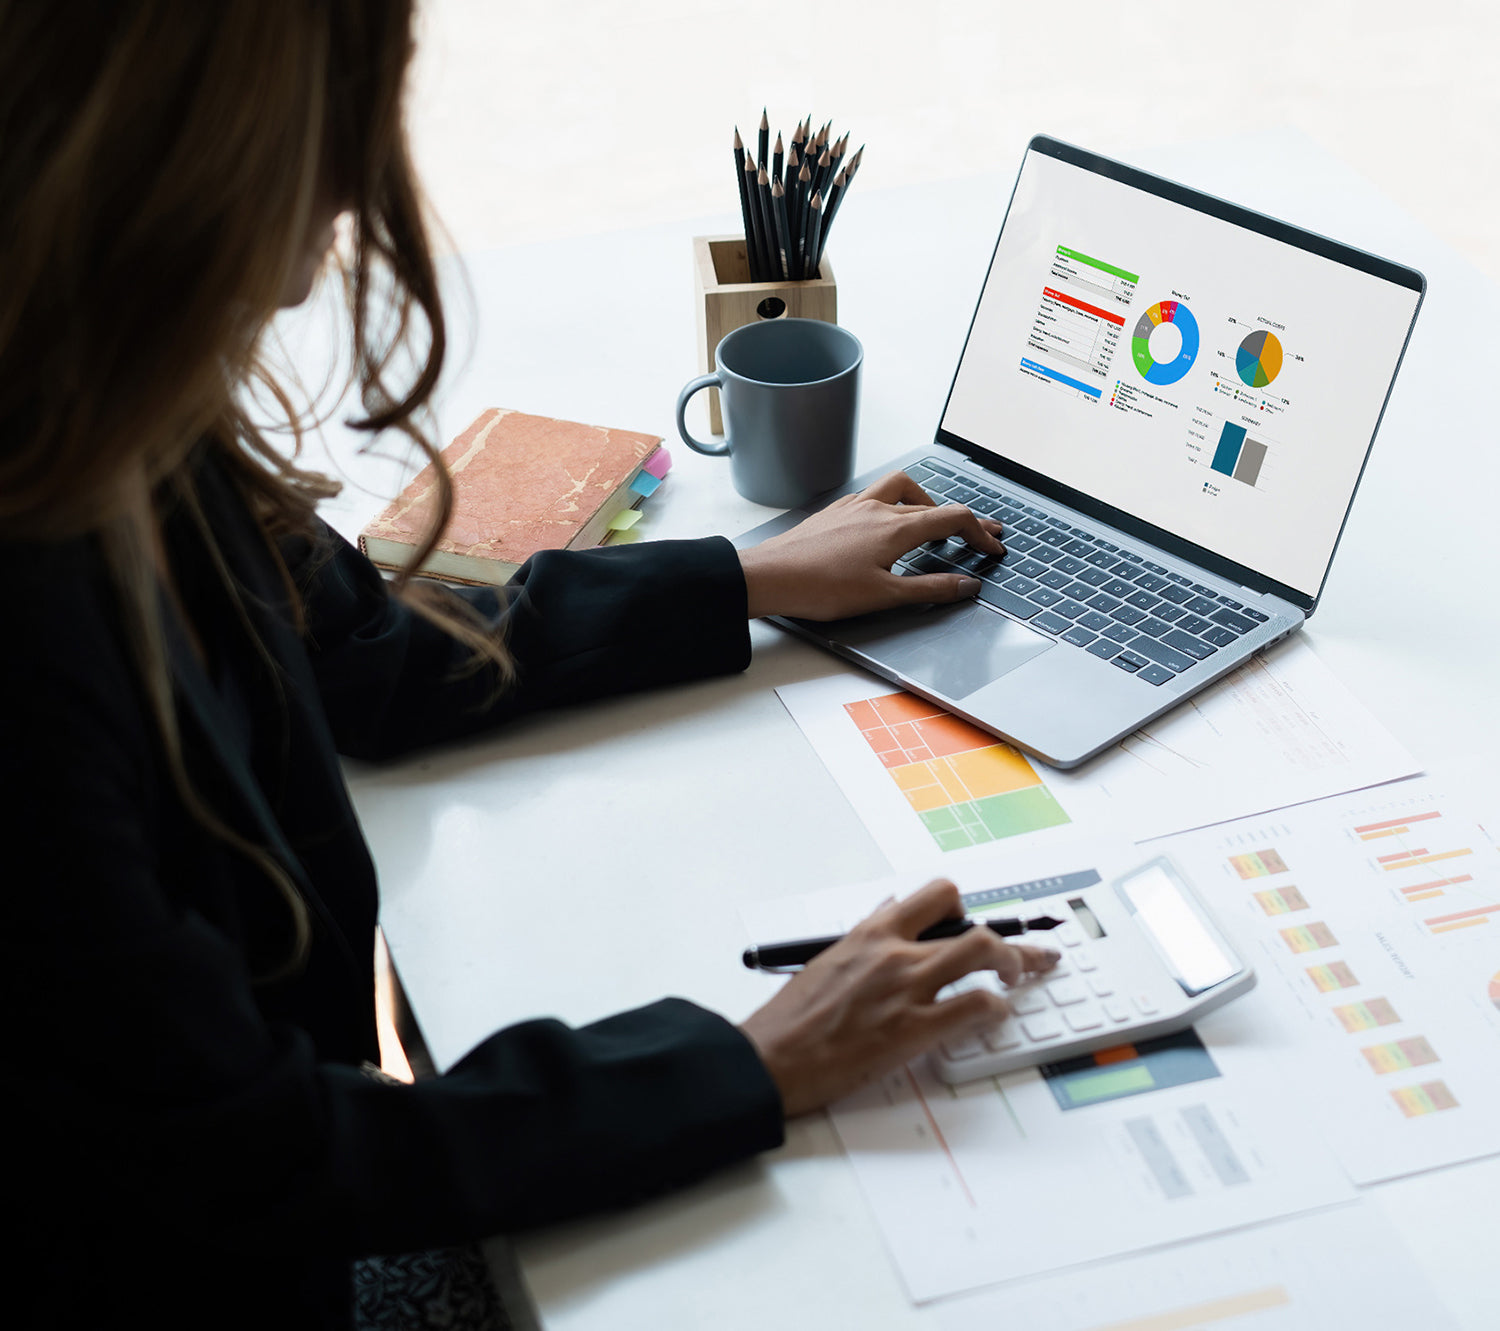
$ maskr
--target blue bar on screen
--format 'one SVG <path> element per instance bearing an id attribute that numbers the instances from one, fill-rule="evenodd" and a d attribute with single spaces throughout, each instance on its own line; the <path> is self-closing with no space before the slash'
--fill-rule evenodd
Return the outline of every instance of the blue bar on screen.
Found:
<path id="1" fill-rule="evenodd" d="M 1246 428 L 1226 422 L 1223 427 L 1214 458 L 1211 465 L 1214 470 L 1231 477 L 1246 436 Z"/>
<path id="2" fill-rule="evenodd" d="M 1045 376 L 1097 399 L 1102 397 L 1102 391 L 1027 358 L 1022 358 L 1021 364 L 1023 368 Z"/>

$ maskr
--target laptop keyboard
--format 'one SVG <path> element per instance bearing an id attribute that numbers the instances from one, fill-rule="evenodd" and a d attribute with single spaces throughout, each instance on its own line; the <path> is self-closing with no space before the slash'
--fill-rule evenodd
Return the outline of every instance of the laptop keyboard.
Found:
<path id="1" fill-rule="evenodd" d="M 1064 643 L 1101 658 L 1157 687 L 1209 658 L 1268 620 L 1268 616 L 1090 533 L 931 457 L 906 469 L 933 497 L 966 505 L 976 513 L 1003 523 L 1006 554 L 1002 561 L 955 539 L 931 542 L 901 557 L 897 573 L 959 572 L 981 579 L 979 600 Z"/>

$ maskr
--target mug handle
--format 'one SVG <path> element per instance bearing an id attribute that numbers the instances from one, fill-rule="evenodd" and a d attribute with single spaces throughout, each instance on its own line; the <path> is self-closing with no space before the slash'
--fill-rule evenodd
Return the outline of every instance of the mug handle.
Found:
<path id="1" fill-rule="evenodd" d="M 715 445 L 706 444 L 696 439 L 689 433 L 685 419 L 685 409 L 693 395 L 704 388 L 719 388 L 722 392 L 722 382 L 716 372 L 694 378 L 682 390 L 677 401 L 676 421 L 680 436 L 691 449 L 706 456 L 726 456 L 730 450 L 730 443 L 727 433 L 722 443 Z"/>

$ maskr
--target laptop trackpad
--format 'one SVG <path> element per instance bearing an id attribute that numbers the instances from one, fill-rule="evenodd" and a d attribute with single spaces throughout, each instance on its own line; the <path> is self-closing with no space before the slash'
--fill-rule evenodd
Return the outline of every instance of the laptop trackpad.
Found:
<path id="1" fill-rule="evenodd" d="M 819 627 L 830 640 L 858 650 L 926 688 L 956 700 L 982 688 L 1054 645 L 1051 640 L 1020 624 L 971 602 L 963 605 L 892 611 Z"/>

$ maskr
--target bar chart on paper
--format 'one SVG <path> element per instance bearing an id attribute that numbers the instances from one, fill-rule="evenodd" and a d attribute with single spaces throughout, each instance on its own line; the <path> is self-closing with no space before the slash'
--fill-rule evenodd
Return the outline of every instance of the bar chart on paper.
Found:
<path id="1" fill-rule="evenodd" d="M 1500 854 L 1464 795 L 1427 777 L 1357 792 L 1171 839 L 1170 853 L 1211 892 L 1227 926 L 1254 961 L 1262 982 L 1243 1010 L 1256 1008 L 1285 1038 L 1296 1072 L 1310 1092 L 1307 1103 L 1354 1180 L 1366 1183 L 1493 1153 L 1500 1145 L 1500 930 L 1483 927 L 1500 922 Z"/>
<path id="2" fill-rule="evenodd" d="M 1015 749 L 921 698 L 900 692 L 844 704 L 844 710 L 941 850 L 952 850 L 1069 823 L 1070 819 L 1028 760 Z"/>
<path id="3" fill-rule="evenodd" d="M 1349 835 L 1368 849 L 1369 863 L 1398 899 L 1410 905 L 1423 906 L 1422 925 L 1434 937 L 1491 924 L 1500 914 L 1500 892 L 1477 887 L 1472 869 L 1476 852 L 1461 829 L 1453 829 L 1441 809 L 1422 809 L 1398 816 L 1380 819 L 1352 827 Z"/>

